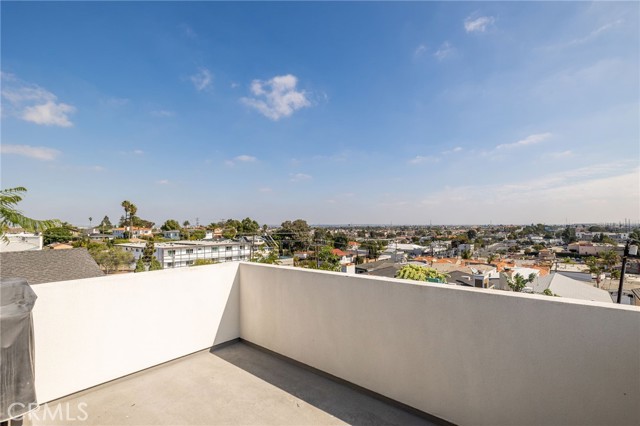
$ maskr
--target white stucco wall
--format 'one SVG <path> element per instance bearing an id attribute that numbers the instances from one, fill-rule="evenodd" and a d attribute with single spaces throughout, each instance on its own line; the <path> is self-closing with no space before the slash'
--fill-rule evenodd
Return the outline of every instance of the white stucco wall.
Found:
<path id="1" fill-rule="evenodd" d="M 133 274 L 122 274 L 89 279 L 41 284 L 32 286 L 38 297 L 33 313 L 35 333 L 36 387 L 38 402 L 43 403 L 188 354 L 239 337 L 239 310 L 237 272 L 238 262 Z"/>
<path id="2" fill-rule="evenodd" d="M 412 284 L 402 281 L 243 263 L 240 269 L 241 337 L 266 348 L 457 424 L 481 424 L 504 425 L 545 424 L 616 425 L 640 423 L 640 315 L 639 309 L 599 303 L 430 284 Z"/>

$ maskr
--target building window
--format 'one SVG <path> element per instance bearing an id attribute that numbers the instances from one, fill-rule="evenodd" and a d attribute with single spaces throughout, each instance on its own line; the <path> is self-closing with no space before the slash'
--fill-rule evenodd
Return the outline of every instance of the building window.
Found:
<path id="1" fill-rule="evenodd" d="M 230 256 L 229 256 L 224 259 L 227 261 L 231 261 L 234 259 Z"/>
<path id="2" fill-rule="evenodd" d="M 211 247 L 211 251 L 213 252 L 217 252 L 218 251 L 218 247 Z"/>
<path id="3" fill-rule="evenodd" d="M 167 267 L 169 268 L 173 268 L 174 265 L 173 262 L 169 262 L 168 264 L 167 262 Z"/>
<path id="4" fill-rule="evenodd" d="M 175 255 L 175 250 L 168 250 L 167 253 L 170 257 L 171 256 Z"/>
<path id="5" fill-rule="evenodd" d="M 189 254 L 193 254 L 194 250 L 192 249 L 186 249 L 186 253 Z"/>
<path id="6" fill-rule="evenodd" d="M 229 251 L 230 251 L 234 248 L 231 246 L 226 246 L 226 250 Z"/>
<path id="7" fill-rule="evenodd" d="M 194 261 L 192 260 L 188 260 L 190 261 L 186 261 L 186 265 L 193 265 Z"/>

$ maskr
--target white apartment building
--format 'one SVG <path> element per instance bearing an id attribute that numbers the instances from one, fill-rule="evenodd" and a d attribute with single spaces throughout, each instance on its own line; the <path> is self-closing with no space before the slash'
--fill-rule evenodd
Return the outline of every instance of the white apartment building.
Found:
<path id="1" fill-rule="evenodd" d="M 210 260 L 219 263 L 233 261 L 243 261 L 250 260 L 251 252 L 251 245 L 230 240 L 223 240 L 221 241 L 180 241 L 168 243 L 155 243 L 155 256 L 165 269 L 184 267 L 192 265 L 199 259 Z M 136 261 L 142 254 L 145 247 L 146 243 L 125 243 L 117 245 L 125 250 L 133 253 Z"/>

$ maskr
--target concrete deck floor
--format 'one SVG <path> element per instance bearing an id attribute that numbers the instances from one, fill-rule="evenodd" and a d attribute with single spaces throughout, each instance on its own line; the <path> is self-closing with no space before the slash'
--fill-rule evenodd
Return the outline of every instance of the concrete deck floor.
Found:
<path id="1" fill-rule="evenodd" d="M 24 425 L 74 425 L 78 426 L 107 425 L 336 425 L 343 424 L 366 425 L 431 425 L 427 420 L 282 359 L 243 343 L 237 343 L 212 351 L 204 351 L 119 379 L 47 404 L 49 412 L 61 411 L 63 415 L 47 416 L 43 406 L 29 418 L 25 418 Z"/>

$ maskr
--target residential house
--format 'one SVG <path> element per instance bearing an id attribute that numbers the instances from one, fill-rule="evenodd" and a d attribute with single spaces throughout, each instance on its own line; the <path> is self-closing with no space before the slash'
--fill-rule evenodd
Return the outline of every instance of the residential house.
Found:
<path id="1" fill-rule="evenodd" d="M 152 237 L 153 235 L 151 228 L 135 227 L 131 227 L 127 226 L 126 227 L 114 228 L 112 231 L 113 236 L 120 239 L 125 238 L 125 233 L 130 232 L 129 238 Z"/>

